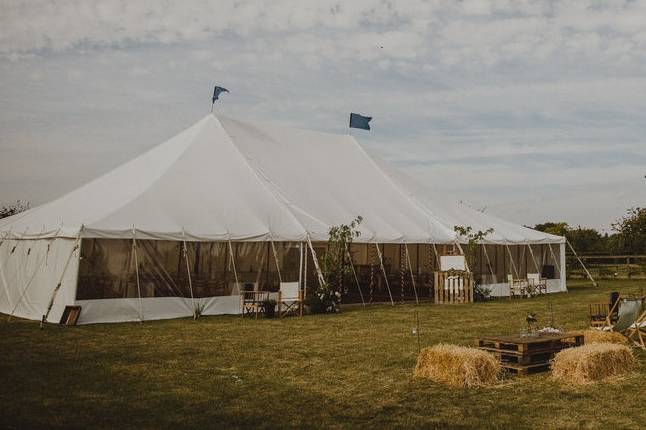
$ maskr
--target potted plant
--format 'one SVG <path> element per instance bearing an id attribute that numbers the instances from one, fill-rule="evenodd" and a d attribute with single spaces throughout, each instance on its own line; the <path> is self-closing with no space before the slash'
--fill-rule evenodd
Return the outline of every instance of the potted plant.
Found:
<path id="1" fill-rule="evenodd" d="M 338 312 L 342 297 L 347 292 L 343 285 L 343 278 L 351 272 L 351 264 L 348 259 L 350 247 L 354 239 L 360 236 L 359 226 L 364 218 L 358 215 L 350 224 L 343 224 L 329 228 L 329 237 L 326 250 L 319 258 L 320 268 L 323 282 L 315 287 L 308 290 L 307 304 L 310 312 L 315 313 Z"/>

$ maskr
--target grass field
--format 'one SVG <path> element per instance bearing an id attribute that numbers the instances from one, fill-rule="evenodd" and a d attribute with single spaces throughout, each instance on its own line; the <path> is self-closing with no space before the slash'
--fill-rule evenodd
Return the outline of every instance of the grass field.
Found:
<path id="1" fill-rule="evenodd" d="M 500 300 L 470 305 L 405 305 L 347 309 L 339 314 L 287 318 L 282 320 L 254 320 L 231 316 L 139 323 L 38 329 L 38 323 L 0 317 L 0 428 L 84 427 L 105 428 L 157 428 L 180 427 L 224 428 L 249 427 L 312 427 L 539 428 L 644 428 L 646 417 L 646 354 L 638 352 L 639 366 L 631 375 L 611 383 L 572 388 L 553 382 L 546 373 L 524 377 L 508 377 L 497 387 L 482 389 L 454 389 L 411 377 L 417 353 L 417 340 L 411 333 L 415 323 L 415 311 L 419 311 L 421 346 L 442 342 L 470 345 L 478 335 L 519 333 L 528 310 L 537 313 L 540 321 L 549 320 L 548 300 L 552 300 L 557 324 L 572 330 L 586 327 L 588 302 L 605 301 L 610 290 L 637 293 L 646 286 L 646 281 L 606 281 L 598 288 L 573 286 L 569 293 L 518 301 Z"/>

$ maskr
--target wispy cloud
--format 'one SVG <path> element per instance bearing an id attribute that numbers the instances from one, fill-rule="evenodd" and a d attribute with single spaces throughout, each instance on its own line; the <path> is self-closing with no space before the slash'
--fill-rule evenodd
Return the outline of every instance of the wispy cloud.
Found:
<path id="1" fill-rule="evenodd" d="M 565 218 L 574 223 L 606 226 L 628 207 L 646 198 L 642 170 L 646 131 L 646 2 L 480 0 L 448 1 L 286 1 L 264 2 L 226 1 L 32 1 L 4 3 L 0 17 L 0 152 L 0 200 L 19 198 L 41 203 L 109 169 L 196 121 L 209 110 L 210 87 L 215 81 L 232 90 L 217 108 L 225 114 L 344 133 L 349 110 L 373 115 L 374 132 L 355 134 L 366 146 L 425 181 L 445 189 L 456 197 L 471 200 L 516 221 L 528 223 L 550 218 Z M 594 211 L 587 202 L 604 202 Z"/>

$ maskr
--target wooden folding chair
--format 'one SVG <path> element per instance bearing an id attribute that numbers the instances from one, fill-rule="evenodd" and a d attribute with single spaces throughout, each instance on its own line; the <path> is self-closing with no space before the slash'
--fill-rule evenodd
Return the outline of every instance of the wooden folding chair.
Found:
<path id="1" fill-rule="evenodd" d="M 633 324 L 626 330 L 625 334 L 628 339 L 636 346 L 646 350 L 646 308 Z"/>
<path id="2" fill-rule="evenodd" d="M 282 317 L 290 313 L 293 313 L 301 317 L 303 313 L 304 301 L 303 292 L 300 288 L 299 282 L 280 282 L 280 289 L 278 293 L 278 303 L 279 317 Z"/>
<path id="3" fill-rule="evenodd" d="M 255 290 L 256 286 L 253 284 L 245 284 L 240 292 L 240 309 L 242 317 L 253 314 L 257 320 L 259 314 L 261 314 L 264 310 L 264 302 L 269 299 L 269 292 Z"/>
<path id="4" fill-rule="evenodd" d="M 527 295 L 527 281 L 523 279 L 514 279 L 512 274 L 508 274 L 507 279 L 508 277 L 509 291 L 509 297 L 512 298 L 517 296 L 519 297 L 523 297 Z"/>
<path id="5" fill-rule="evenodd" d="M 600 330 L 607 331 L 613 331 L 621 334 L 628 338 L 634 345 L 646 349 L 645 341 L 646 337 L 646 312 L 644 309 L 644 298 L 618 298 L 609 311 L 603 325 L 594 327 Z"/>

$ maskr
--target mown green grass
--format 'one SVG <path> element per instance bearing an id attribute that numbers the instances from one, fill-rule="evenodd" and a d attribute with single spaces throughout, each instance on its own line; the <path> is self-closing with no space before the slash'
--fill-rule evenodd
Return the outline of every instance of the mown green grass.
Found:
<path id="1" fill-rule="evenodd" d="M 297 427 L 370 428 L 399 427 L 452 428 L 643 428 L 646 422 L 646 354 L 638 353 L 639 367 L 628 376 L 611 383 L 572 388 L 553 382 L 547 373 L 506 379 L 497 387 L 482 389 L 452 389 L 429 381 L 412 379 L 418 343 L 412 334 L 416 310 L 419 314 L 422 346 L 443 342 L 470 345 L 478 335 L 515 334 L 525 325 L 525 313 L 533 310 L 542 322 L 549 320 L 548 299 L 552 301 L 557 324 L 573 330 L 586 327 L 588 302 L 605 301 L 610 290 L 616 289 L 624 293 L 638 293 L 646 282 L 607 281 L 598 288 L 572 287 L 570 293 L 525 300 L 501 300 L 470 305 L 405 305 L 347 309 L 339 314 L 287 318 L 282 320 L 256 320 L 230 316 L 152 322 L 71 327 L 49 326 L 41 332 L 36 322 L 0 319 L 0 428 L 84 427 L 103 428 L 158 428 L 181 427 L 224 428 L 249 427 L 274 428 Z"/>

